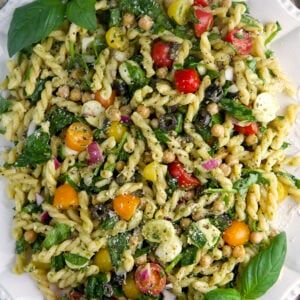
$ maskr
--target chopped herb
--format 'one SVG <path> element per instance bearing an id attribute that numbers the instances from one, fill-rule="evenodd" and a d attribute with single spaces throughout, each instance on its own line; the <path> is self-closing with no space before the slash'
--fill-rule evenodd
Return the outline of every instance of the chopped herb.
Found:
<path id="1" fill-rule="evenodd" d="M 213 41 L 217 40 L 221 38 L 220 34 L 216 33 L 210 33 L 208 37 L 209 41 Z"/>
<path id="2" fill-rule="evenodd" d="M 183 129 L 183 127 L 184 119 L 182 114 L 178 113 L 177 116 L 177 124 L 175 130 L 178 134 L 182 133 Z"/>
<path id="3" fill-rule="evenodd" d="M 182 257 L 180 261 L 181 266 L 185 266 L 190 265 L 194 263 L 195 263 L 196 258 L 198 250 L 198 248 L 194 246 L 190 246 L 186 248 L 182 251 Z"/>
<path id="4" fill-rule="evenodd" d="M 256 65 L 257 63 L 255 59 L 253 58 L 254 59 L 249 59 L 246 61 L 248 68 L 254 72 L 256 72 Z"/>
<path id="5" fill-rule="evenodd" d="M 169 140 L 167 132 L 159 128 L 154 130 L 154 133 L 158 141 L 163 144 L 167 144 L 169 141 Z"/>
<path id="6" fill-rule="evenodd" d="M 112 261 L 112 265 L 113 265 L 115 269 L 118 269 L 120 265 L 122 256 L 124 251 L 128 248 L 128 238 L 129 238 L 128 234 L 125 233 L 121 233 L 117 235 L 108 239 L 108 247 L 110 255 Z"/>
<path id="7" fill-rule="evenodd" d="M 173 67 L 174 70 L 182 70 L 183 69 L 183 65 L 181 64 L 174 64 Z"/>
<path id="8" fill-rule="evenodd" d="M 73 123 L 75 118 L 74 114 L 70 112 L 65 109 L 61 108 L 58 108 L 51 112 L 47 118 L 49 120 L 50 124 L 50 133 L 51 135 L 60 133 L 64 128 Z"/>
<path id="9" fill-rule="evenodd" d="M 110 9 L 110 16 L 109 27 L 113 27 L 118 26 L 121 24 L 121 13 L 120 9 L 116 8 L 112 8 L 114 9 Z"/>
<path id="10" fill-rule="evenodd" d="M 265 51 L 265 54 L 267 59 L 271 58 L 274 54 L 275 53 L 271 50 L 269 49 Z"/>
<path id="11" fill-rule="evenodd" d="M 104 284 L 108 282 L 109 281 L 107 276 L 105 273 L 102 273 L 88 277 L 87 282 L 85 289 L 85 295 L 87 299 L 103 299 L 104 293 Z"/>
<path id="12" fill-rule="evenodd" d="M 46 80 L 44 79 L 39 79 L 36 84 L 36 87 L 33 93 L 29 98 L 29 99 L 32 104 L 36 104 L 41 98 L 41 94 L 45 87 Z"/>
<path id="13" fill-rule="evenodd" d="M 209 76 L 211 80 L 212 80 L 216 79 L 220 77 L 220 73 L 219 72 L 215 70 L 207 69 L 206 73 L 205 75 Z"/>
<path id="14" fill-rule="evenodd" d="M 40 206 L 35 203 L 30 203 L 28 204 L 22 208 L 22 211 L 29 214 L 38 213 L 42 211 L 42 210 L 41 206 Z"/>
<path id="15" fill-rule="evenodd" d="M 15 250 L 16 254 L 20 254 L 24 252 L 26 249 L 26 243 L 24 239 L 23 238 L 21 239 L 16 241 L 16 245 Z"/>
<path id="16" fill-rule="evenodd" d="M 38 235 L 37 239 L 35 241 L 32 245 L 32 252 L 35 253 L 36 253 L 42 250 L 42 246 L 44 239 L 41 235 Z"/>
<path id="17" fill-rule="evenodd" d="M 43 243 L 43 245 L 46 249 L 50 249 L 53 246 L 61 243 L 70 237 L 71 233 L 71 229 L 68 225 L 60 223 L 58 224 L 56 224 L 54 228 L 50 231 L 47 234 L 45 239 Z"/>
<path id="18" fill-rule="evenodd" d="M 177 179 L 172 177 L 168 174 L 167 175 L 167 182 L 168 186 L 167 193 L 170 198 L 174 192 L 174 191 L 178 189 L 178 183 Z"/>
<path id="19" fill-rule="evenodd" d="M 134 255 L 135 258 L 142 256 L 149 253 L 151 251 L 151 247 L 149 246 L 142 248 L 136 250 L 135 254 Z"/>
<path id="20" fill-rule="evenodd" d="M 224 215 L 215 216 L 210 218 L 210 222 L 222 232 L 231 225 L 232 222 L 232 218 L 227 214 L 222 214 Z"/>
<path id="21" fill-rule="evenodd" d="M 291 144 L 287 142 L 284 142 L 281 147 L 282 150 L 284 150 L 288 148 Z"/>
<path id="22" fill-rule="evenodd" d="M 118 221 L 119 219 L 116 214 L 108 214 L 101 223 L 101 225 L 100 225 L 102 229 L 107 230 L 113 229 L 113 228 Z"/>
<path id="23" fill-rule="evenodd" d="M 4 98 L 0 95 L 0 114 L 2 114 L 8 112 L 10 110 L 12 103 L 11 101 Z"/>
<path id="24" fill-rule="evenodd" d="M 64 268 L 66 264 L 65 265 L 65 261 L 64 254 L 61 254 L 57 256 L 53 256 L 51 259 L 51 268 L 56 272 L 57 272 Z"/>

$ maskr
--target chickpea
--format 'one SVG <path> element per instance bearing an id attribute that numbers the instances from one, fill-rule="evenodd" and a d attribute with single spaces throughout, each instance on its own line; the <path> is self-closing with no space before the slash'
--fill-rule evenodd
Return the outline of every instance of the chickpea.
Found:
<path id="1" fill-rule="evenodd" d="M 213 207 L 213 211 L 220 214 L 224 212 L 225 210 L 225 204 L 223 200 L 218 200 L 214 202 Z"/>
<path id="2" fill-rule="evenodd" d="M 90 93 L 86 92 L 84 94 L 83 92 L 82 98 L 82 102 L 86 102 L 92 100 L 92 95 Z"/>
<path id="3" fill-rule="evenodd" d="M 125 13 L 123 17 L 123 24 L 125 27 L 129 27 L 133 25 L 135 22 L 135 17 L 134 15 L 129 13 Z"/>
<path id="4" fill-rule="evenodd" d="M 79 80 L 81 76 L 82 75 L 80 70 L 79 69 L 75 69 L 71 72 L 70 76 L 72 76 L 70 77 L 76 80 Z"/>
<path id="5" fill-rule="evenodd" d="M 37 239 L 37 233 L 32 230 L 28 230 L 30 231 L 26 231 L 24 234 L 24 237 L 25 241 L 31 244 Z"/>
<path id="6" fill-rule="evenodd" d="M 115 122 L 113 121 L 119 122 L 121 119 L 121 114 L 119 110 L 119 109 L 116 108 L 112 106 L 110 106 L 106 111 L 106 116 L 107 116 L 109 120 Z"/>
<path id="7" fill-rule="evenodd" d="M 122 161 L 118 161 L 116 164 L 116 169 L 119 173 L 120 172 L 124 169 L 125 165 L 126 164 Z"/>
<path id="8" fill-rule="evenodd" d="M 248 146 L 252 146 L 256 144 L 258 141 L 258 140 L 257 136 L 253 134 L 254 135 L 250 135 L 246 137 L 246 142 Z"/>
<path id="9" fill-rule="evenodd" d="M 229 257 L 232 255 L 232 248 L 230 246 L 226 245 L 223 247 L 223 255 L 228 258 Z"/>
<path id="10" fill-rule="evenodd" d="M 237 165 L 239 162 L 238 158 L 232 155 L 228 155 L 225 160 L 228 165 L 230 166 Z"/>
<path id="11" fill-rule="evenodd" d="M 243 261 L 246 253 L 245 250 L 244 246 L 240 245 L 242 246 L 238 246 L 234 247 L 234 248 L 232 252 L 232 256 L 240 260 L 241 261 Z"/>
<path id="12" fill-rule="evenodd" d="M 207 111 L 211 114 L 209 115 L 214 115 L 218 113 L 219 112 L 219 108 L 217 104 L 216 103 L 212 103 L 207 106 Z"/>
<path id="13" fill-rule="evenodd" d="M 64 86 L 60 86 L 57 92 L 57 96 L 67 99 L 69 97 L 70 91 L 69 86 L 65 85 Z"/>
<path id="14" fill-rule="evenodd" d="M 77 88 L 75 88 L 71 90 L 70 95 L 70 100 L 75 101 L 80 101 L 81 99 L 81 91 Z"/>
<path id="15" fill-rule="evenodd" d="M 207 255 L 203 255 L 200 260 L 200 263 L 201 267 L 205 268 L 209 267 L 212 263 L 213 260 L 211 256 Z"/>
<path id="16" fill-rule="evenodd" d="M 163 161 L 167 164 L 172 163 L 176 158 L 174 153 L 169 150 L 165 150 L 163 154 Z"/>
<path id="17" fill-rule="evenodd" d="M 220 165 L 220 169 L 221 169 L 224 175 L 225 177 L 226 175 L 226 177 L 230 175 L 231 171 L 231 167 L 226 164 L 224 164 L 224 163 Z"/>
<path id="18" fill-rule="evenodd" d="M 159 123 L 158 119 L 152 119 L 151 122 L 152 129 L 153 127 L 154 129 L 158 128 L 159 124 Z"/>
<path id="19" fill-rule="evenodd" d="M 250 235 L 250 239 L 251 243 L 255 244 L 259 244 L 264 238 L 264 233 L 260 232 L 252 232 Z"/>
<path id="20" fill-rule="evenodd" d="M 192 219 L 195 221 L 199 221 L 202 217 L 203 219 L 203 213 L 200 211 L 196 211 L 192 213 Z"/>
<path id="21" fill-rule="evenodd" d="M 149 118 L 150 114 L 150 109 L 147 107 L 143 105 L 139 105 L 137 108 L 137 112 L 142 116 L 142 118 L 146 119 Z"/>
<path id="22" fill-rule="evenodd" d="M 151 17 L 150 17 L 146 15 L 142 17 L 141 17 L 138 23 L 139 27 L 143 30 L 145 31 L 149 31 L 152 27 L 154 23 Z"/>
<path id="23" fill-rule="evenodd" d="M 125 105 L 121 107 L 120 106 L 120 111 L 122 115 L 130 115 L 132 112 L 132 110 L 130 106 L 129 105 Z"/>
<path id="24" fill-rule="evenodd" d="M 157 69 L 156 73 L 157 77 L 161 79 L 165 79 L 167 77 L 168 73 L 168 68 L 164 67 L 162 68 Z"/>
<path id="25" fill-rule="evenodd" d="M 219 124 L 216 124 L 212 127 L 211 132 L 214 137 L 220 138 L 218 137 L 223 137 L 225 133 L 225 131 L 224 126 Z"/>
<path id="26" fill-rule="evenodd" d="M 184 229 L 188 228 L 192 221 L 190 220 L 192 219 L 186 218 L 182 218 L 180 222 L 180 225 L 182 229 Z"/>
<path id="27" fill-rule="evenodd" d="M 147 256 L 145 253 L 144 255 L 137 257 L 135 260 L 136 265 L 142 265 L 147 262 Z"/>
<path id="28" fill-rule="evenodd" d="M 195 195 L 195 191 L 193 190 L 190 190 L 186 191 L 186 192 L 184 196 L 184 198 L 186 198 L 188 200 L 193 199 Z"/>

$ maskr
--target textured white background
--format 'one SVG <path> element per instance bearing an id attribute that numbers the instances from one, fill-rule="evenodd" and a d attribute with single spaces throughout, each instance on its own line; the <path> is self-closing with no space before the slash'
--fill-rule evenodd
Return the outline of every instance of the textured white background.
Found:
<path id="1" fill-rule="evenodd" d="M 299 77 L 300 63 L 299 53 L 300 45 L 300 11 L 288 0 L 249 0 L 252 14 L 263 21 L 272 21 L 277 20 L 281 23 L 283 30 L 280 34 L 279 38 L 272 46 L 280 60 L 284 69 L 296 86 L 300 86 L 300 75 Z M 12 204 L 7 198 L 5 194 L 5 184 L 3 180 L 0 183 L 0 300 L 41 300 L 42 298 L 32 282 L 27 275 L 17 276 L 10 271 L 13 262 L 14 250 L 14 242 L 11 236 Z M 300 236 L 299 232 L 300 226 L 300 207 L 288 199 L 280 209 L 276 222 L 276 226 L 287 231 L 288 235 L 288 253 L 285 266 L 280 279 L 276 285 L 263 298 L 263 300 L 295 300 L 296 296 L 300 294 Z M 8 58 L 6 47 L 6 40 L 7 32 L 11 16 L 14 8 L 25 3 L 32 2 L 29 0 L 10 0 L 3 9 L 0 10 L 0 82 L 6 75 L 5 63 Z M 292 145 L 290 150 L 292 154 L 300 153 L 300 116 L 296 125 L 288 138 Z M 280 100 L 283 107 L 292 101 L 286 97 L 281 95 Z M 6 142 L 0 138 L 0 150 L 7 146 Z M 300 170 L 295 170 L 295 174 L 300 177 Z"/>

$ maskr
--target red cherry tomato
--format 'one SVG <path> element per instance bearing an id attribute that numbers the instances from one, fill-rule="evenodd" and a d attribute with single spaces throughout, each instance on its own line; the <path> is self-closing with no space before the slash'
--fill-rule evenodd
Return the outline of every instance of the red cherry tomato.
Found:
<path id="1" fill-rule="evenodd" d="M 176 160 L 177 161 L 175 161 L 168 165 L 168 170 L 171 176 L 177 179 L 178 181 L 179 186 L 183 188 L 197 187 L 201 185 L 200 181 L 196 178 L 194 177 L 190 174 L 185 171 L 183 164 Z"/>
<path id="2" fill-rule="evenodd" d="M 157 41 L 153 43 L 151 55 L 155 66 L 160 68 L 163 67 L 171 67 L 173 63 L 173 60 L 170 55 L 171 46 L 170 43 L 168 43 L 161 41 Z"/>
<path id="3" fill-rule="evenodd" d="M 250 135 L 257 134 L 259 130 L 257 123 L 253 122 L 248 125 L 244 126 L 241 126 L 236 124 L 234 125 L 234 129 L 238 132 L 244 135 Z"/>
<path id="4" fill-rule="evenodd" d="M 253 41 L 252 38 L 249 33 L 242 29 L 234 29 L 228 33 L 226 37 L 226 41 L 232 44 L 239 53 L 240 54 L 242 55 L 246 55 L 250 53 L 252 49 L 253 45 Z"/>
<path id="5" fill-rule="evenodd" d="M 195 34 L 199 39 L 203 33 L 209 30 L 213 23 L 213 15 L 209 12 L 207 12 L 203 10 L 200 8 L 195 8 L 194 11 L 195 18 L 198 20 L 198 23 L 194 24 L 194 28 Z"/>
<path id="6" fill-rule="evenodd" d="M 184 69 L 182 70 L 177 70 L 174 75 L 176 88 L 181 93 L 186 93 L 184 94 L 191 93 L 195 93 L 199 88 L 201 82 L 200 77 L 195 69 Z"/>
<path id="7" fill-rule="evenodd" d="M 207 0 L 195 0 L 194 3 L 194 5 L 198 6 L 201 5 L 199 6 L 207 7 L 209 5 Z"/>
<path id="8" fill-rule="evenodd" d="M 139 266 L 135 273 L 135 281 L 138 288 L 142 293 L 149 295 L 156 296 L 160 294 L 164 289 L 166 285 L 166 275 L 164 271 L 161 266 L 155 263 L 148 263 L 143 265 Z"/>

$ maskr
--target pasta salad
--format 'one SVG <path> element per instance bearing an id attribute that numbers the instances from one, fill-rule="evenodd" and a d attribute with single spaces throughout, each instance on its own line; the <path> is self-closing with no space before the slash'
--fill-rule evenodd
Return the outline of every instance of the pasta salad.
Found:
<path id="1" fill-rule="evenodd" d="M 262 24 L 250 14 L 247 2 L 230 0 L 85 0 L 38 0 L 15 10 L 8 34 L 8 50 L 13 59 L 8 62 L 9 73 L 1 86 L 0 107 L 0 131 L 12 145 L 3 154 L 5 162 L 0 171 L 7 180 L 8 195 L 15 203 L 13 235 L 16 240 L 16 260 L 14 271 L 19 274 L 26 272 L 30 274 L 47 300 L 108 299 L 160 299 L 171 297 L 178 299 L 259 299 L 277 280 L 285 260 L 286 236 L 270 226 L 280 204 L 288 195 L 300 202 L 300 180 L 285 171 L 285 166 L 300 166 L 300 157 L 287 156 L 284 151 L 289 145 L 286 138 L 295 121 L 299 107 L 296 103 L 288 106 L 284 115 L 278 115 L 280 106 L 276 96 L 283 92 L 294 98 L 295 89 L 282 71 L 269 45 L 281 29 L 279 22 Z"/>

